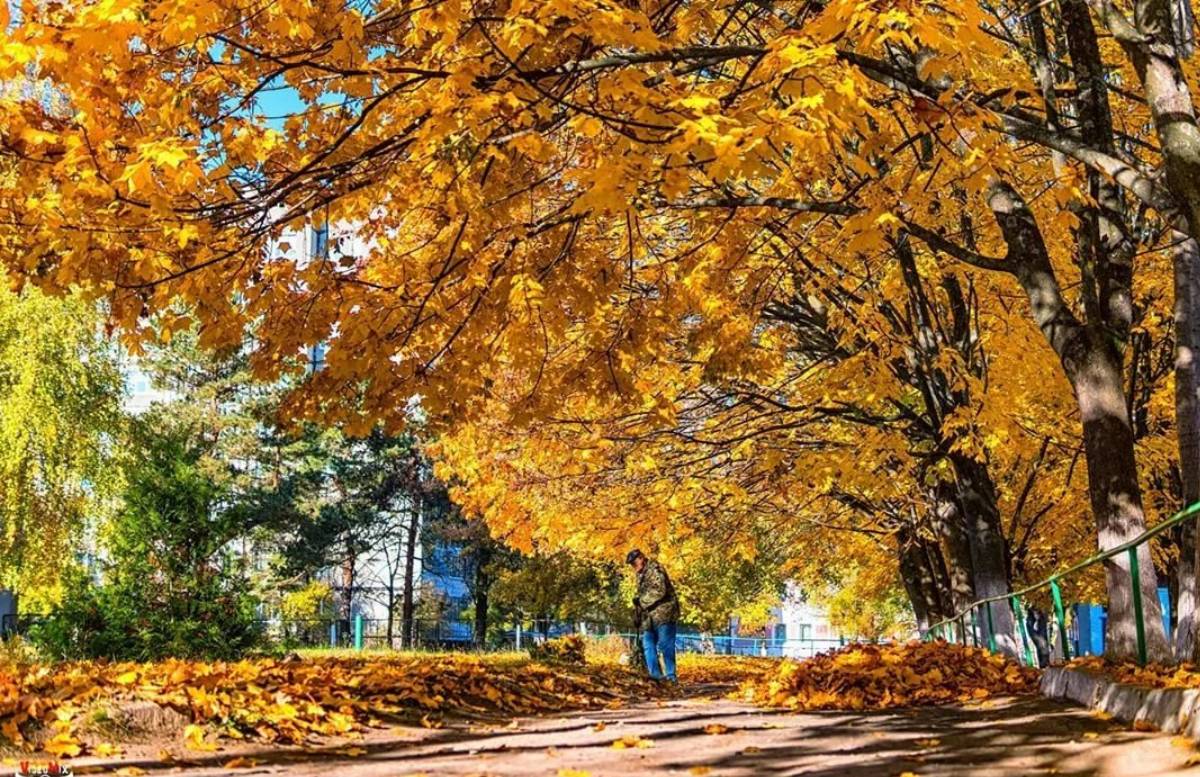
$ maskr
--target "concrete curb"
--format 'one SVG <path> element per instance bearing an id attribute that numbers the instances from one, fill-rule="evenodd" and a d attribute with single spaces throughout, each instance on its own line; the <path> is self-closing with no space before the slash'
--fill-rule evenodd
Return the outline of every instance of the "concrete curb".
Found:
<path id="1" fill-rule="evenodd" d="M 1042 694 L 1048 698 L 1072 701 L 1084 706 L 1102 711 L 1121 721 L 1136 725 L 1149 726 L 1170 734 L 1181 734 L 1200 741 L 1200 689 L 1159 689 L 1115 682 L 1093 673 L 1074 668 L 1052 667 L 1044 670 L 1041 683 Z"/>

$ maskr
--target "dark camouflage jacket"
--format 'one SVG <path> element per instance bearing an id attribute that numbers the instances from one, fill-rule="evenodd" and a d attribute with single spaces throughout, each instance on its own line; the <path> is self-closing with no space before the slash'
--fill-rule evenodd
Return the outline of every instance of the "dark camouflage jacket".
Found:
<path id="1" fill-rule="evenodd" d="M 668 623 L 677 622 L 680 615 L 680 605 L 673 586 L 666 572 L 658 562 L 649 560 L 638 577 L 637 594 L 637 601 L 641 608 L 642 616 L 641 628 L 652 628 Z"/>

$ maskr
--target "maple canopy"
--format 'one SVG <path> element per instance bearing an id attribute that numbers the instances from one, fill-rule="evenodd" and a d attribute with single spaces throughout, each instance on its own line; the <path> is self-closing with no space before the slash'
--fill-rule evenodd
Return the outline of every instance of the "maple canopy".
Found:
<path id="1" fill-rule="evenodd" d="M 109 300 L 112 323 L 136 339 L 198 326 L 204 344 L 229 344 L 253 333 L 257 377 L 303 376 L 305 348 L 327 342 L 326 367 L 302 380 L 290 412 L 357 430 L 403 425 L 417 396 L 424 414 L 448 433 L 439 451 L 463 486 L 458 497 L 515 543 L 610 549 L 652 532 L 669 546 L 694 543 L 823 564 L 859 547 L 857 568 L 868 570 L 885 547 L 911 590 L 949 596 L 917 608 L 948 615 L 972 596 L 1006 593 L 1012 575 L 1050 569 L 1093 542 L 1110 548 L 1144 529 L 1143 491 L 1160 507 L 1172 505 L 1169 375 L 1172 263 L 1200 231 L 1200 143 L 1191 102 L 1187 3 L 1060 0 L 1055 4 L 844 0 L 736 3 L 659 1 L 360 3 L 302 0 L 269 3 L 109 0 L 82 4 L 21 2 L 0 48 L 0 255 L 15 281 L 56 291 L 76 287 Z M 1123 557 L 1106 566 L 1117 652 L 1132 649 L 1132 595 L 1144 597 L 1152 652 L 1165 652 L 1151 575 L 1136 595 Z M 309 257 L 294 236 L 315 225 L 335 225 L 329 248 Z M 1078 521 L 1085 472 L 1096 532 Z M 912 567 L 935 548 L 948 567 Z"/>

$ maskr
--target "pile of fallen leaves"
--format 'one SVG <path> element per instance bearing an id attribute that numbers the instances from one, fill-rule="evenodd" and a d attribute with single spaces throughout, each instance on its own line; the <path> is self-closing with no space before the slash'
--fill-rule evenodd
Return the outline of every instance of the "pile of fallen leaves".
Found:
<path id="1" fill-rule="evenodd" d="M 918 705 L 931 705 L 982 699 L 995 695 L 1013 695 L 1036 692 L 1038 672 L 978 648 L 966 647 L 940 642 L 911 642 L 885 645 L 853 645 L 806 660 L 782 662 L 776 671 L 743 683 L 742 693 L 746 699 L 762 705 L 800 710 L 827 709 L 874 709 Z"/>
<path id="2" fill-rule="evenodd" d="M 681 683 L 688 685 L 738 685 L 761 678 L 778 670 L 780 666 L 780 659 L 748 656 L 714 655 L 683 653 L 677 656 L 677 673 Z"/>
<path id="3" fill-rule="evenodd" d="M 581 665 L 586 662 L 585 640 L 580 635 L 569 635 L 563 637 L 546 640 L 542 642 L 532 644 L 527 651 L 534 660 Z"/>
<path id="4" fill-rule="evenodd" d="M 1069 667 L 1098 673 L 1118 682 L 1157 688 L 1200 688 L 1200 667 L 1193 663 L 1167 664 L 1150 663 L 1143 667 L 1131 661 L 1112 660 L 1101 656 L 1087 656 L 1074 659 L 1068 663 Z"/>
<path id="5" fill-rule="evenodd" d="M 435 727 L 441 714 L 519 714 L 600 707 L 656 692 L 644 680 L 613 668 L 549 667 L 514 659 L 460 655 L 327 657 L 286 661 L 267 658 L 211 663 L 176 660 L 148 663 L 75 662 L 50 665 L 0 666 L 0 734 L 11 743 L 31 747 L 30 738 L 36 738 L 42 750 L 58 757 L 75 756 L 86 750 L 78 731 L 97 705 L 123 701 L 150 702 L 178 711 L 194 722 L 183 734 L 191 749 L 207 749 L 206 731 L 229 737 L 298 743 L 328 735 L 343 735 L 380 723 L 380 718 L 413 719 Z"/>

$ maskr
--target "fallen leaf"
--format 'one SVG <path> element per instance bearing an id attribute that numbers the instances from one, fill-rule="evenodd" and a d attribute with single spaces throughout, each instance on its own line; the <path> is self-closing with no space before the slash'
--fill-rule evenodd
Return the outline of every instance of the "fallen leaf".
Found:
<path id="1" fill-rule="evenodd" d="M 228 769 L 251 768 L 257 766 L 261 761 L 252 757 L 239 756 L 228 761 L 223 764 L 223 768 Z"/>
<path id="2" fill-rule="evenodd" d="M 714 723 L 705 726 L 704 730 L 706 734 L 713 735 L 722 735 L 728 733 L 730 729 L 728 726 L 718 723 Z"/>
<path id="3" fill-rule="evenodd" d="M 41 747 L 46 752 L 57 757 L 74 757 L 79 755 L 82 751 L 82 747 L 77 739 L 74 738 L 69 732 L 63 731 L 56 735 Z"/>
<path id="4" fill-rule="evenodd" d="M 116 770 L 115 774 L 121 777 L 138 777 L 147 774 L 146 770 L 135 766 L 126 766 Z"/>
<path id="5" fill-rule="evenodd" d="M 590 772 L 585 770 L 580 770 L 564 768 L 557 770 L 557 777 L 590 777 Z"/>
<path id="6" fill-rule="evenodd" d="M 203 727 L 195 724 L 189 724 L 185 727 L 183 737 L 185 746 L 190 750 L 208 752 L 215 751 L 218 745 L 205 741 L 205 731 Z"/>
<path id="7" fill-rule="evenodd" d="M 106 742 L 103 742 L 96 745 L 93 749 L 94 754 L 101 757 L 107 757 L 120 755 L 123 751 L 121 746 Z"/>
<path id="8" fill-rule="evenodd" d="M 595 723 L 592 727 L 593 731 L 599 732 L 604 731 L 607 726 L 606 722 L 600 721 Z"/>
<path id="9" fill-rule="evenodd" d="M 703 775 L 708 775 L 711 771 L 711 767 L 699 765 L 688 768 L 689 773 L 698 777 L 703 777 Z"/>

